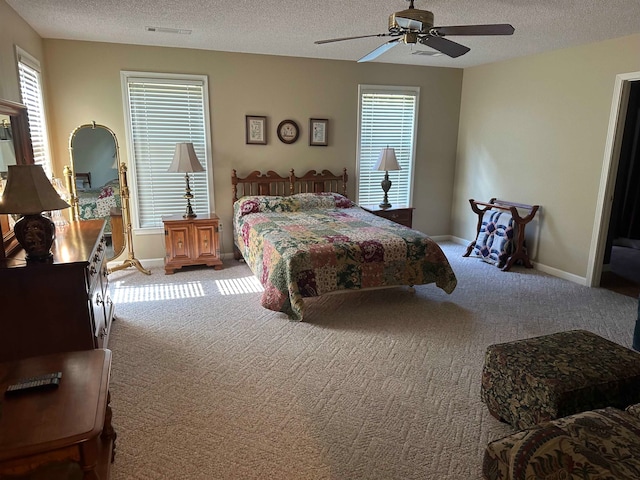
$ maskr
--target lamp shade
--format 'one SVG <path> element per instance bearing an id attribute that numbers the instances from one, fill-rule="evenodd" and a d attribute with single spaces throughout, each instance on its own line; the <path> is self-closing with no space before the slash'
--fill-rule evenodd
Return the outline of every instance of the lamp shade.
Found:
<path id="1" fill-rule="evenodd" d="M 181 173 L 194 172 L 200 172 L 204 170 L 196 155 L 194 148 L 193 143 L 177 143 L 174 155 L 173 160 L 167 172 L 177 172 Z"/>
<path id="2" fill-rule="evenodd" d="M 8 170 L 7 182 L 0 202 L 0 213 L 9 213 L 27 215 L 38 214 L 44 211 L 67 209 L 70 205 L 61 198 L 54 188 L 40 165 L 9 165 Z"/>
<path id="3" fill-rule="evenodd" d="M 376 165 L 375 170 L 384 171 L 388 171 L 401 170 L 397 160 L 394 148 L 387 147 L 382 149 L 379 156 L 378 162 Z"/>

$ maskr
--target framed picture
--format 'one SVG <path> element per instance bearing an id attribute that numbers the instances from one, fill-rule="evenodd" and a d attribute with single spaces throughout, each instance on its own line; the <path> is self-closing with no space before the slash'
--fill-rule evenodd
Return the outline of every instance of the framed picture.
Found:
<path id="1" fill-rule="evenodd" d="M 311 118 L 309 125 L 309 146 L 328 146 L 328 119 L 317 119 Z"/>
<path id="2" fill-rule="evenodd" d="M 266 126 L 267 116 L 254 116 L 246 115 L 246 144 L 252 144 L 267 145 L 267 138 L 266 133 L 267 131 Z"/>

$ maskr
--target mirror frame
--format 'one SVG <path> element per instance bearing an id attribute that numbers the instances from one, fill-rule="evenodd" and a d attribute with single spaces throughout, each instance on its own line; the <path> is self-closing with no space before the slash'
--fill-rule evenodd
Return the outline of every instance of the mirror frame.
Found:
<path id="1" fill-rule="evenodd" d="M 128 200 L 128 189 L 126 183 L 126 179 L 123 181 L 122 169 L 124 165 L 121 162 L 119 154 L 119 143 L 114 131 L 104 125 L 92 121 L 91 123 L 82 124 L 74 129 L 70 134 L 68 143 L 69 155 L 69 166 L 65 168 L 64 175 L 67 188 L 71 195 L 71 213 L 73 221 L 81 221 L 78 194 L 76 180 L 76 170 L 74 158 L 74 151 L 73 142 L 78 132 L 84 129 L 92 129 L 90 130 L 102 129 L 109 133 L 113 139 L 115 150 L 115 160 L 117 167 L 118 177 L 120 188 L 121 204 L 123 228 L 123 243 L 119 251 L 114 251 L 114 256 L 107 259 L 107 261 L 113 261 L 124 253 L 127 248 L 127 244 L 130 240 L 127 235 L 131 225 L 127 225 L 128 209 L 128 202 L 125 208 L 125 200 Z"/>
<path id="2" fill-rule="evenodd" d="M 16 160 L 16 164 L 20 165 L 27 164 L 34 164 L 34 154 L 29 129 L 27 108 L 22 104 L 8 100 L 0 99 L 0 114 L 6 115 L 10 116 L 12 133 L 14 141 L 14 145 Z M 0 249 L 0 260 L 4 260 L 7 256 L 11 255 L 20 248 L 15 236 L 13 229 L 4 232 L 0 229 L 1 236 Z"/>

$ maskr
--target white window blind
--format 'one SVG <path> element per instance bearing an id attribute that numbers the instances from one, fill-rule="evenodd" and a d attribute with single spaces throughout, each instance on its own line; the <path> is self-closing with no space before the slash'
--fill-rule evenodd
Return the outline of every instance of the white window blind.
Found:
<path id="1" fill-rule="evenodd" d="M 36 164 L 41 165 L 49 178 L 52 176 L 52 171 L 50 157 L 41 82 L 40 67 L 39 62 L 21 49 L 17 48 L 19 78 L 22 102 L 27 107 L 29 128 L 34 154 L 34 160 Z"/>
<path id="2" fill-rule="evenodd" d="M 205 171 L 189 173 L 191 191 L 194 196 L 191 202 L 196 215 L 209 213 L 208 164 L 208 154 L 206 94 L 207 90 L 206 77 L 196 80 L 188 80 L 166 76 L 162 78 L 143 78 L 126 75 L 126 99 L 130 140 L 135 181 L 137 213 L 135 217 L 138 229 L 162 227 L 162 216 L 185 213 L 185 173 L 166 173 L 174 156 L 176 143 L 193 142 L 196 154 Z"/>
<path id="3" fill-rule="evenodd" d="M 393 147 L 401 170 L 388 172 L 392 185 L 388 194 L 389 202 L 393 205 L 411 205 L 418 102 L 419 89 L 391 87 L 368 87 L 360 86 L 358 165 L 358 204 L 380 204 L 384 195 L 381 185 L 385 172 L 375 170 L 381 150 L 387 147 Z"/>

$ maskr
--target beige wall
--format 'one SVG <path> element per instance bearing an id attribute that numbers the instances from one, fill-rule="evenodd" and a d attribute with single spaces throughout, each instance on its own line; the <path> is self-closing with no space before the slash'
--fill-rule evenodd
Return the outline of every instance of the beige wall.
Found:
<path id="1" fill-rule="evenodd" d="M 42 39 L 12 8 L 8 6 L 4 0 L 0 0 L 0 98 L 20 103 L 20 93 L 17 66 L 15 44 L 42 62 Z"/>
<path id="2" fill-rule="evenodd" d="M 216 210 L 223 223 L 223 251 L 232 252 L 230 171 L 235 168 L 241 176 L 255 170 L 272 169 L 285 175 L 292 166 L 301 174 L 312 168 L 338 172 L 345 166 L 350 174 L 350 195 L 354 196 L 357 125 L 358 84 L 420 85 L 419 127 L 416 164 L 415 211 L 414 226 L 431 235 L 448 235 L 452 194 L 462 74 L 460 69 L 412 67 L 205 51 L 57 40 L 45 40 L 45 54 L 48 68 L 47 83 L 50 100 L 51 138 L 57 173 L 68 162 L 67 137 L 76 126 L 92 121 L 106 125 L 114 130 L 119 140 L 122 161 L 128 162 L 120 78 L 120 70 L 208 75 Z M 268 115 L 268 146 L 245 145 L 245 114 Z M 137 258 L 159 258 L 164 256 L 162 236 L 158 235 L 136 235 L 134 241 Z M 329 118 L 329 147 L 308 147 L 308 121 L 309 117 Z M 276 138 L 275 127 L 284 118 L 293 118 L 301 127 L 301 137 L 294 145 L 284 145 Z"/>
<path id="3" fill-rule="evenodd" d="M 542 205 L 536 260 L 539 264 L 583 278 L 587 272 L 588 257 L 594 222 L 615 78 L 617 74 L 640 70 L 640 34 L 628 37 L 464 70 L 456 172 L 452 214 L 452 234 L 463 239 L 474 239 L 477 216 L 471 212 L 468 198 L 486 201 L 494 197 L 525 203 Z"/>

